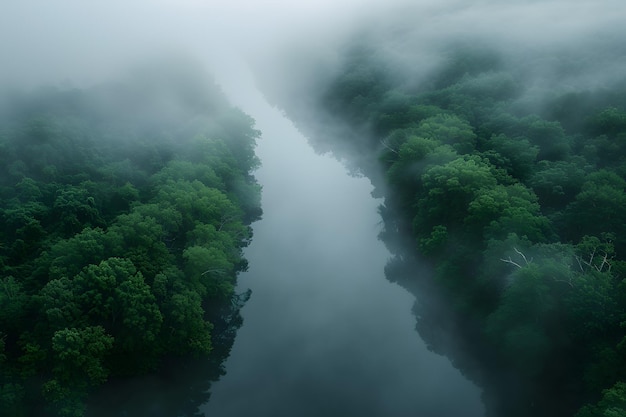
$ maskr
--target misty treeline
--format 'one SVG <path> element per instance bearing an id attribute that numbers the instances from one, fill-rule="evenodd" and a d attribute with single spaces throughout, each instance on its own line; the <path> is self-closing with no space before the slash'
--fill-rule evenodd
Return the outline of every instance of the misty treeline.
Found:
<path id="1" fill-rule="evenodd" d="M 513 67 L 498 50 L 461 42 L 442 47 L 436 65 L 425 75 L 412 77 L 411 66 L 401 67 L 388 50 L 366 41 L 353 43 L 341 52 L 342 65 L 325 81 L 316 80 L 321 93 L 307 105 L 291 108 L 291 116 L 305 125 L 316 118 L 327 121 L 313 133 L 319 149 L 337 151 L 348 160 L 359 154 L 357 166 L 376 181 L 377 168 L 382 167 L 384 178 L 378 192 L 386 198 L 380 210 L 386 226 L 381 236 L 395 256 L 386 267 L 387 278 L 413 290 L 418 300 L 415 308 L 420 334 L 435 351 L 448 355 L 461 370 L 485 389 L 484 398 L 489 416 L 574 416 L 581 417 L 626 415 L 626 192 L 626 82 L 603 88 L 551 89 L 549 82 L 532 91 L 532 66 Z M 409 257 L 418 257 L 432 265 L 434 275 L 411 273 Z M 409 50 L 401 50 L 403 63 L 421 60 Z M 399 243 L 407 234 L 409 250 Z M 348 125 L 347 129 L 326 127 L 338 124 Z M 323 142 L 325 136 L 344 143 Z M 281 104 L 290 103 L 287 94 Z"/>
<path id="2" fill-rule="evenodd" d="M 248 267 L 241 250 L 251 241 L 250 223 L 260 217 L 260 188 L 251 173 L 260 164 L 253 151 L 259 132 L 253 128 L 253 119 L 228 105 L 221 92 L 195 68 L 159 62 L 114 81 L 86 89 L 52 88 L 4 92 L 0 106 L 0 219 L 0 409 L 2 415 L 21 416 L 34 415 L 83 416 L 87 395 L 110 378 L 118 379 L 154 371 L 175 358 L 190 357 L 224 360 L 232 342 L 234 329 L 240 325 L 239 309 L 248 294 L 235 294 L 236 274 Z M 192 382 L 186 381 L 181 407 L 191 405 Z M 206 399 L 206 385 L 196 387 L 203 403 Z"/>

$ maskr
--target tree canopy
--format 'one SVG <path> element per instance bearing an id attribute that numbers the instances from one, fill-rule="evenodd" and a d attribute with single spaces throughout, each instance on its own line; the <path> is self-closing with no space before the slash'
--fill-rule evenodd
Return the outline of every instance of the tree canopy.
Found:
<path id="1" fill-rule="evenodd" d="M 250 223 L 260 217 L 260 189 L 252 173 L 260 164 L 253 151 L 259 134 L 251 118 L 229 105 L 215 86 L 208 85 L 192 71 L 182 68 L 143 69 L 143 75 L 80 90 L 46 88 L 14 93 L 0 120 L 0 236 L 0 409 L 15 416 L 41 415 L 84 416 L 87 395 L 110 379 L 142 374 L 158 369 L 171 357 L 204 357 L 217 363 L 224 358 L 224 332 L 233 332 L 225 322 L 236 326 L 240 297 L 235 291 L 237 274 L 248 267 L 241 251 L 252 239 Z M 168 102 L 153 99 L 163 93 Z"/>
<path id="2" fill-rule="evenodd" d="M 523 84 L 534 76 L 523 67 L 512 68 L 495 48 L 469 47 L 447 50 L 430 74 L 413 81 L 410 69 L 396 68 L 411 59 L 409 50 L 401 63 L 373 46 L 365 47 L 356 40 L 343 56 L 343 66 L 328 78 L 315 108 L 306 109 L 320 115 L 321 120 L 349 126 L 357 133 L 336 135 L 334 148 L 343 158 L 350 158 L 350 145 L 361 170 L 375 182 L 386 201 L 381 209 L 386 229 L 380 234 L 394 254 L 386 270 L 389 280 L 400 283 L 415 293 L 419 329 L 427 343 L 448 356 L 484 388 L 488 415 L 527 416 L 574 416 L 614 416 L 626 414 L 624 405 L 626 297 L 624 279 L 626 255 L 625 231 L 626 183 L 626 113 L 623 82 L 609 90 L 546 91 L 540 99 Z M 413 258 L 428 260 L 434 272 L 432 279 L 410 271 Z M 432 329 L 440 324 L 454 346 L 446 346 Z M 305 125 L 311 116 L 288 111 L 291 117 Z M 428 299 L 436 296 L 445 308 Z M 381 167 L 385 174 L 382 179 L 377 173 Z"/>

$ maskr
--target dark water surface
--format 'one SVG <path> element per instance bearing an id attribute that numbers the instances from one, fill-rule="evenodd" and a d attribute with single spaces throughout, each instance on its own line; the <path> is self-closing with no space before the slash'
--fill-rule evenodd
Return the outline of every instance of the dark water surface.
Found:
<path id="1" fill-rule="evenodd" d="M 240 289 L 252 288 L 252 297 L 242 310 L 244 324 L 239 330 L 230 357 L 225 364 L 227 374 L 211 386 L 211 401 L 200 409 L 208 416 L 230 417 L 257 416 L 419 416 L 423 417 L 452 416 L 479 417 L 484 414 L 479 389 L 467 380 L 443 357 L 428 351 L 415 329 L 415 318 L 411 313 L 413 298 L 405 290 L 385 280 L 383 269 L 389 253 L 377 237 L 381 227 L 377 208 L 381 201 L 371 197 L 372 186 L 367 179 L 351 177 L 341 163 L 330 157 L 315 154 L 304 138 L 279 111 L 270 107 L 256 90 L 249 75 L 241 66 L 216 76 L 233 103 L 256 119 L 258 128 L 263 132 L 257 151 L 264 165 L 256 174 L 263 187 L 263 219 L 254 224 L 254 240 L 245 253 L 250 265 L 250 271 L 240 276 Z"/>

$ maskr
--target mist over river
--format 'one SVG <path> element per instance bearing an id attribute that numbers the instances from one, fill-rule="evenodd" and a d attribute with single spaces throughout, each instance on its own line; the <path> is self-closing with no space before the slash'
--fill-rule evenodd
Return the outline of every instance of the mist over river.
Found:
<path id="1" fill-rule="evenodd" d="M 457 0 L 254 0 L 113 0 L 105 2 L 22 0 L 5 4 L 0 15 L 0 357 L 0 417 L 371 417 L 591 417 L 626 414 L 626 45 L 624 0 L 467 1 Z"/>
<path id="2" fill-rule="evenodd" d="M 457 416 L 478 417 L 484 414 L 479 389 L 467 380 L 443 357 L 429 351 L 415 330 L 415 317 L 410 313 L 414 298 L 403 289 L 385 280 L 383 268 L 390 254 L 377 236 L 382 226 L 377 208 L 382 201 L 371 196 L 372 186 L 368 179 L 351 176 L 340 162 L 328 155 L 318 155 L 281 111 L 271 107 L 256 89 L 250 74 L 240 62 L 217 71 L 216 79 L 233 103 L 254 118 L 262 134 L 256 151 L 263 164 L 256 175 L 263 188 L 263 219 L 254 224 L 254 238 L 246 253 L 250 268 L 238 278 L 241 290 L 252 289 L 252 296 L 242 310 L 244 324 L 239 330 L 229 358 L 225 364 L 226 375 L 212 385 L 210 402 L 202 409 L 207 416 Z"/>

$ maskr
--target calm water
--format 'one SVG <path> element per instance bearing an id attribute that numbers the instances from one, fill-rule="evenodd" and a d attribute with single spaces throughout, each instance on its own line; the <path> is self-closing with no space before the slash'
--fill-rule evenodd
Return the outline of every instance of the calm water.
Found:
<path id="1" fill-rule="evenodd" d="M 330 157 L 315 154 L 304 138 L 279 111 L 270 107 L 255 89 L 248 73 L 239 65 L 216 75 L 233 103 L 255 118 L 263 135 L 257 151 L 263 165 L 256 175 L 263 187 L 263 219 L 254 224 L 254 239 L 246 254 L 250 264 L 250 271 L 240 276 L 240 287 L 253 289 L 252 297 L 242 311 L 244 321 L 225 367 L 227 374 L 211 387 L 211 401 L 200 409 L 208 416 L 230 417 L 247 416 L 454 416 L 477 417 L 484 415 L 479 389 L 469 382 L 443 357 L 428 351 L 415 329 L 415 319 L 410 310 L 414 299 L 404 290 L 385 279 L 383 269 L 389 254 L 377 237 L 381 227 L 377 207 L 381 202 L 370 195 L 372 187 L 367 179 L 350 177 L 341 163 Z"/>

